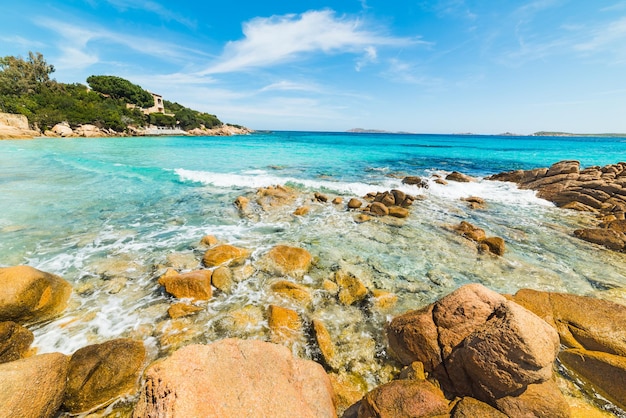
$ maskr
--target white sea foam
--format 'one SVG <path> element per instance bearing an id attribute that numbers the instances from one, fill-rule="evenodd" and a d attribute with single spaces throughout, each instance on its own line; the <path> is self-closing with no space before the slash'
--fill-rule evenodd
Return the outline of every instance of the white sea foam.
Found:
<path id="1" fill-rule="evenodd" d="M 326 190 L 334 192 L 361 196 L 371 192 L 380 192 L 394 188 L 409 191 L 414 194 L 421 194 L 420 190 L 416 188 L 410 188 L 402 184 L 399 179 L 388 178 L 376 183 L 350 182 L 336 181 L 317 179 L 306 179 L 291 177 L 284 177 L 267 174 L 261 170 L 255 170 L 255 175 L 233 174 L 219 173 L 204 171 L 197 171 L 182 169 L 176 169 L 175 172 L 182 181 L 188 181 L 200 183 L 217 187 L 230 188 L 237 188 L 246 187 L 253 188 L 266 187 L 279 184 L 283 185 L 288 184 L 298 185 L 302 187 L 314 190 Z"/>

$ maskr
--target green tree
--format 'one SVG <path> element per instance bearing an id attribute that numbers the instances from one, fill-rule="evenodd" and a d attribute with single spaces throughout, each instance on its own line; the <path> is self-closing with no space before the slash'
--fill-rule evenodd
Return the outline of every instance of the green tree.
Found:
<path id="1" fill-rule="evenodd" d="M 29 52 L 27 60 L 21 57 L 7 56 L 0 58 L 0 95 L 12 95 L 16 96 L 35 93 L 39 91 L 44 86 L 49 86 L 51 82 L 50 75 L 54 70 L 54 66 L 47 64 L 41 53 L 37 53 Z"/>
<path id="2" fill-rule="evenodd" d="M 149 92 L 125 79 L 115 76 L 97 76 L 93 75 L 87 78 L 87 82 L 93 90 L 116 99 L 122 99 L 130 103 L 138 105 L 142 107 L 149 107 L 153 106 L 154 102 L 153 96 Z"/>

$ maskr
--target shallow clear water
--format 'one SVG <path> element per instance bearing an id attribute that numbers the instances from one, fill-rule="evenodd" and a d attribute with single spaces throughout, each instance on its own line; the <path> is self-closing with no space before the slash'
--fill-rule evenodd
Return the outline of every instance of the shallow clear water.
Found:
<path id="1" fill-rule="evenodd" d="M 626 257 L 573 238 L 573 229 L 594 223 L 590 215 L 562 210 L 511 184 L 481 180 L 484 176 L 506 170 L 546 166 L 563 159 L 579 159 L 583 166 L 617 163 L 626 153 L 626 139 L 355 134 L 280 132 L 237 137 L 190 137 L 79 139 L 45 139 L 30 141 L 0 141 L 0 266 L 26 264 L 62 276 L 74 286 L 70 306 L 59 319 L 37 326 L 35 344 L 40 352 L 60 351 L 68 354 L 85 345 L 119 337 L 143 338 L 155 359 L 186 343 L 211 341 L 228 336 L 268 339 L 267 306 L 272 303 L 296 309 L 305 323 L 320 318 L 329 329 L 345 370 L 359 375 L 372 387 L 388 378 L 390 372 L 381 355 L 385 351 L 384 324 L 392 316 L 427 304 L 466 283 L 479 282 L 497 291 L 512 293 L 523 287 L 601 296 L 620 302 L 626 301 Z M 222 241 L 251 249 L 250 277 L 239 282 L 231 295 L 217 292 L 197 316 L 170 320 L 165 312 L 173 301 L 156 282 L 167 266 L 183 271 L 199 268 L 203 250 L 199 240 L 209 233 Z M 302 246 L 316 257 L 316 265 L 301 282 L 313 289 L 313 307 L 301 306 L 274 294 L 269 285 L 278 279 L 257 269 L 257 260 L 275 244 Z M 425 198 L 416 201 L 407 220 L 357 223 L 345 206 L 310 202 L 314 191 L 347 199 L 396 188 Z M 339 269 L 354 273 L 368 288 L 392 292 L 399 298 L 395 305 L 387 309 L 342 306 L 321 284 Z M 278 183 L 297 189 L 299 198 L 283 207 L 242 217 L 232 203 L 236 197 Z M 448 229 L 464 219 L 506 240 L 507 251 L 503 258 L 479 254 L 474 245 Z M 433 175 L 444 175 L 455 169 L 480 178 L 476 183 L 435 184 Z M 428 179 L 428 190 L 401 184 L 403 175 L 418 175 Z M 460 198 L 477 195 L 487 201 L 486 209 L 472 210 Z M 304 333 L 293 349 L 304 357 L 313 355 Z M 291 214 L 302 203 L 312 207 L 309 214 L 300 218 Z"/>

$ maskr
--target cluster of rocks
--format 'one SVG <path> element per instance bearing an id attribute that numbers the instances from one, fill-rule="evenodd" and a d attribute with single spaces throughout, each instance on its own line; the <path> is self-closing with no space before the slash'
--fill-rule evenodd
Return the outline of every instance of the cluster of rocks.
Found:
<path id="1" fill-rule="evenodd" d="M 54 417 L 61 411 L 77 414 L 99 408 L 122 396 L 135 394 L 146 356 L 143 342 L 126 339 L 118 339 L 84 347 L 69 356 L 60 353 L 38 354 L 30 347 L 34 339 L 33 333 L 27 327 L 55 317 L 66 308 L 71 292 L 71 285 L 61 277 L 26 266 L 0 268 L 0 379 L 0 404 L 5 412 L 18 417 Z"/>
<path id="2" fill-rule="evenodd" d="M 30 347 L 34 335 L 24 326 L 50 319 L 64 310 L 72 288 L 64 279 L 26 266 L 0 268 L 0 362 L 0 402 L 6 410 L 24 417 L 51 417 L 63 412 L 81 414 L 101 408 L 125 395 L 139 396 L 132 412 L 134 417 L 243 416 L 279 416 L 334 417 L 342 410 L 345 418 L 508 416 L 570 417 L 568 404 L 554 380 L 553 371 L 556 357 L 578 378 L 591 384 L 595 391 L 621 408 L 626 408 L 626 332 L 621 325 L 626 322 L 626 307 L 600 299 L 522 289 L 514 296 L 500 295 L 478 284 L 467 285 L 421 309 L 396 316 L 385 329 L 392 357 L 406 367 L 392 380 L 366 393 L 354 387 L 348 376 L 335 372 L 341 368 L 332 337 L 320 317 L 303 317 L 304 313 L 274 304 L 267 307 L 270 342 L 229 338 L 205 345 L 193 344 L 177 349 L 170 356 L 147 365 L 144 343 L 123 338 L 83 347 L 70 356 L 57 353 L 37 355 Z M 228 292 L 227 279 L 241 274 L 240 269 L 250 261 L 251 251 L 219 242 L 210 235 L 201 240 L 209 247 L 203 254 L 204 269 L 183 273 L 169 270 L 158 279 L 162 287 L 175 297 L 172 306 L 191 305 L 211 298 L 213 285 L 219 291 Z M 254 266 L 280 278 L 269 283 L 272 292 L 309 307 L 313 290 L 298 281 L 313 267 L 313 256 L 303 249 L 279 244 L 260 257 Z M 339 269 L 321 286 L 342 305 L 358 305 L 367 299 L 385 300 L 391 295 L 369 289 L 353 274 Z M 304 333 L 309 334 L 321 355 L 317 362 L 296 358 L 288 343 Z"/>
<path id="3" fill-rule="evenodd" d="M 581 170 L 579 161 L 567 161 L 555 162 L 551 167 L 531 170 L 518 170 L 496 174 L 487 179 L 492 180 L 514 182 L 518 184 L 520 188 L 536 190 L 537 196 L 550 201 L 563 208 L 596 213 L 600 224 L 595 228 L 574 230 L 574 235 L 584 240 L 601 245 L 616 251 L 626 251 L 626 163 L 622 162 L 602 167 L 596 166 L 586 168 Z"/>
<path id="4" fill-rule="evenodd" d="M 494 237 L 487 237 L 485 231 L 481 228 L 477 227 L 466 221 L 461 221 L 459 225 L 454 226 L 452 229 L 462 236 L 472 241 L 477 243 L 479 252 L 488 252 L 500 256 L 504 255 L 505 249 L 505 241 L 500 237 L 492 236 Z"/>
<path id="5" fill-rule="evenodd" d="M 27 118 L 23 115 L 3 113 L 0 112 L 0 139 L 29 139 L 39 135 L 40 132 L 30 129 Z"/>
<path id="6" fill-rule="evenodd" d="M 390 191 L 370 193 L 361 198 L 351 197 L 345 205 L 343 197 L 337 196 L 331 199 L 325 194 L 318 192 L 313 193 L 310 201 L 320 203 L 330 203 L 336 206 L 343 205 L 347 210 L 359 212 L 355 217 L 355 222 L 365 222 L 371 220 L 372 216 L 379 217 L 407 218 L 410 214 L 409 209 L 415 200 L 421 199 L 421 196 L 415 196 L 407 194 L 400 190 L 395 189 Z M 267 211 L 295 203 L 300 195 L 293 189 L 281 185 L 258 188 L 253 196 L 240 196 L 235 199 L 234 204 L 243 216 L 253 216 L 256 208 Z M 296 216 L 306 216 L 312 208 L 306 203 L 297 207 L 292 214 Z M 421 187 L 427 187 L 425 182 Z"/>

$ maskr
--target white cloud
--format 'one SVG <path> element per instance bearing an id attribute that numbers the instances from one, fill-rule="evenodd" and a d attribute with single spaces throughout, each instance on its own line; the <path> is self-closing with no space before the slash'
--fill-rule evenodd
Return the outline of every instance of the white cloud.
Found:
<path id="1" fill-rule="evenodd" d="M 313 92 L 317 93 L 321 92 L 320 88 L 314 85 L 310 84 L 292 82 L 292 81 L 283 80 L 268 85 L 260 89 L 259 92 L 280 91 L 292 91 L 309 92 Z"/>
<path id="2" fill-rule="evenodd" d="M 155 14 L 167 21 L 175 21 L 188 27 L 195 28 L 197 23 L 171 10 L 167 9 L 160 4 L 153 1 L 147 0 L 140 1 L 138 0 L 107 0 L 108 3 L 123 11 L 127 9 L 136 9 L 150 12 Z"/>
<path id="3" fill-rule="evenodd" d="M 244 40 L 228 42 L 221 57 L 217 63 L 202 72 L 204 74 L 210 74 L 234 72 L 269 66 L 291 61 L 305 54 L 321 52 L 326 54 L 339 53 L 354 53 L 378 46 L 404 45 L 425 42 L 414 39 L 394 37 L 364 29 L 361 20 L 344 17 L 336 17 L 333 11 L 328 10 L 311 11 L 298 15 L 275 16 L 268 18 L 256 18 L 243 25 Z"/>
<path id="4" fill-rule="evenodd" d="M 7 44 L 18 45 L 23 49 L 41 48 L 45 46 L 45 44 L 41 42 L 37 41 L 30 40 L 16 35 L 12 35 L 14 36 L 0 37 L 0 41 Z"/>
<path id="5" fill-rule="evenodd" d="M 139 37 L 123 33 L 110 31 L 93 25 L 84 27 L 49 18 L 39 18 L 33 19 L 36 24 L 57 33 L 63 39 L 57 44 L 62 53 L 57 65 L 58 68 L 85 68 L 100 61 L 97 48 L 91 45 L 92 41 L 100 40 L 124 46 L 143 55 L 147 55 L 166 60 L 177 60 L 186 62 L 189 55 L 200 56 L 205 55 L 204 53 L 169 43 L 145 37 Z"/>

